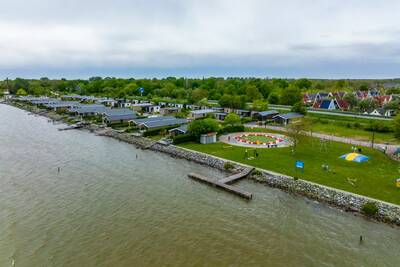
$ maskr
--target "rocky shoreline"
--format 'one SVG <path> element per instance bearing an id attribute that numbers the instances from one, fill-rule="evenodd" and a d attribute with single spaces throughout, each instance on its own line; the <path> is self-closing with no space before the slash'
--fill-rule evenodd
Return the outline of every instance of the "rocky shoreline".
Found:
<path id="1" fill-rule="evenodd" d="M 306 181 L 264 170 L 259 170 L 248 178 L 271 187 L 278 188 L 287 192 L 305 196 L 305 197 L 325 203 L 340 209 L 362 215 L 361 208 L 366 203 L 371 202 L 375 203 L 378 208 L 378 212 L 372 219 L 394 225 L 400 226 L 400 206 L 374 199 L 332 188 Z M 187 160 L 214 168 L 226 172 L 225 165 L 228 161 L 234 167 L 228 172 L 237 172 L 243 170 L 247 166 L 198 152 L 185 149 L 172 145 L 166 145 L 158 143 L 150 139 L 126 133 L 121 133 L 110 128 L 102 128 L 97 125 L 92 124 L 82 127 L 98 135 L 110 137 L 126 142 L 142 149 L 147 149 L 168 154 L 173 157 Z M 37 108 L 13 103 L 13 106 L 20 108 L 56 121 L 64 121 L 63 116 L 45 111 Z"/>

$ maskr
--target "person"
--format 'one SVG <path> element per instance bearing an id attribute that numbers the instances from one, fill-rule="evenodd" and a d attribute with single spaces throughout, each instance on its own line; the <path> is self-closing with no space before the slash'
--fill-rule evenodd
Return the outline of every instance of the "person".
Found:
<path id="1" fill-rule="evenodd" d="M 231 137 L 229 135 L 228 138 L 228 142 L 230 142 Z"/>
<path id="2" fill-rule="evenodd" d="M 248 153 L 247 149 L 245 150 L 244 159 L 247 159 L 248 157 Z"/>

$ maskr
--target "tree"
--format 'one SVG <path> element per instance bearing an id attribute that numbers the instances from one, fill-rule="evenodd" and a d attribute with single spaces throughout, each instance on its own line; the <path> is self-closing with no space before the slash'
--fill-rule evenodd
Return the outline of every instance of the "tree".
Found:
<path id="1" fill-rule="evenodd" d="M 226 125 L 233 126 L 237 125 L 241 125 L 241 120 L 240 116 L 234 113 L 231 113 L 227 115 L 224 120 L 224 124 Z"/>
<path id="2" fill-rule="evenodd" d="M 201 100 L 208 97 L 208 93 L 205 89 L 199 88 L 194 90 L 193 89 L 192 96 L 192 100 L 194 103 L 198 103 Z"/>
<path id="3" fill-rule="evenodd" d="M 220 127 L 219 123 L 214 119 L 208 118 L 205 119 L 195 120 L 189 124 L 189 132 L 194 136 L 198 138 L 201 134 L 205 134 L 218 131 Z"/>
<path id="4" fill-rule="evenodd" d="M 385 104 L 383 108 L 386 110 L 393 110 L 397 111 L 399 108 L 399 102 L 398 100 L 394 100 L 392 101 L 388 102 L 390 103 Z"/>
<path id="5" fill-rule="evenodd" d="M 354 109 L 358 105 L 359 101 L 356 96 L 352 93 L 348 93 L 342 98 L 349 104 L 350 108 L 350 109 Z"/>
<path id="6" fill-rule="evenodd" d="M 248 100 L 250 101 L 262 98 L 262 94 L 259 92 L 258 88 L 254 85 L 248 85 L 245 90 L 246 95 Z"/>
<path id="7" fill-rule="evenodd" d="M 374 109 L 378 107 L 379 106 L 377 101 L 376 100 L 371 98 L 366 98 L 368 99 L 361 100 L 358 105 L 360 110 L 366 112 L 364 111 L 369 111 Z"/>
<path id="8" fill-rule="evenodd" d="M 311 89 L 312 85 L 312 82 L 306 78 L 303 78 L 296 80 L 296 84 L 299 89 L 302 90 L 307 90 Z"/>
<path id="9" fill-rule="evenodd" d="M 393 126 L 394 134 L 397 139 L 400 139 L 400 114 L 399 114 L 394 118 L 393 122 Z"/>
<path id="10" fill-rule="evenodd" d="M 21 88 L 17 90 L 16 94 L 19 96 L 23 96 L 27 95 L 27 92 L 22 88 Z"/>
<path id="11" fill-rule="evenodd" d="M 267 101 L 259 100 L 254 100 L 252 106 L 254 110 L 259 111 L 264 111 L 268 109 L 268 103 Z"/>
<path id="12" fill-rule="evenodd" d="M 280 100 L 282 105 L 293 105 L 303 99 L 303 97 L 299 88 L 293 85 L 290 85 L 288 88 L 283 90 Z"/>
<path id="13" fill-rule="evenodd" d="M 271 93 L 268 98 L 268 102 L 271 104 L 278 104 L 279 102 L 279 95 L 275 93 Z"/>
<path id="14" fill-rule="evenodd" d="M 306 115 L 307 111 L 306 107 L 302 101 L 295 103 L 292 108 L 291 111 L 294 112 L 304 115 Z"/>
<path id="15" fill-rule="evenodd" d="M 292 146 L 292 153 L 295 154 L 296 152 L 297 147 L 303 137 L 302 132 L 308 131 L 310 126 L 309 125 L 304 119 L 303 119 L 290 123 L 287 127 L 287 135 L 289 138 L 291 142 Z"/>

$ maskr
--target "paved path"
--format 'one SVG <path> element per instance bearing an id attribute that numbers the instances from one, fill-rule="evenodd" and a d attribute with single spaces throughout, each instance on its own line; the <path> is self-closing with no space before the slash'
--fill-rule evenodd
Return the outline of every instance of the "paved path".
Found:
<path id="1" fill-rule="evenodd" d="M 364 119 L 375 120 L 381 120 L 390 121 L 394 119 L 390 117 L 388 117 L 374 116 L 362 114 L 353 113 L 347 112 L 349 113 L 343 112 L 326 111 L 320 110 L 316 110 L 311 108 L 307 108 L 307 112 L 310 113 L 328 115 L 335 116 L 348 117 L 352 117 Z M 277 109 L 290 111 L 292 107 L 291 106 L 277 105 L 269 105 L 270 110 L 271 109 Z"/>
<path id="2" fill-rule="evenodd" d="M 335 136 L 326 134 L 318 133 L 303 132 L 302 134 L 318 138 L 327 140 L 340 142 L 349 144 L 357 146 L 370 147 L 372 147 L 372 143 L 369 141 L 363 141 L 352 139 L 353 138 Z M 375 143 L 373 147 L 378 150 L 383 151 L 386 146 L 386 152 L 388 155 L 392 155 L 397 148 L 400 147 L 399 145 L 390 145 L 379 143 Z M 283 127 L 279 126 L 274 126 L 268 125 L 264 126 L 260 126 L 253 123 L 250 123 L 245 125 L 245 127 L 254 128 L 261 128 L 274 130 L 279 131 L 287 132 L 287 129 Z"/>

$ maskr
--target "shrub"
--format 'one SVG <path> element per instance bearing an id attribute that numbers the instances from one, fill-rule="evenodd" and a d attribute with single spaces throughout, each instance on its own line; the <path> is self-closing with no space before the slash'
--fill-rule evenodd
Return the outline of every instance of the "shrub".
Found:
<path id="1" fill-rule="evenodd" d="M 234 168 L 233 164 L 229 162 L 225 162 L 224 164 L 224 168 L 225 170 L 229 170 Z"/>
<path id="2" fill-rule="evenodd" d="M 377 205 L 373 202 L 367 202 L 362 205 L 361 210 L 363 213 L 369 216 L 374 216 L 378 213 L 378 209 Z"/>
<path id="3" fill-rule="evenodd" d="M 255 168 L 252 172 L 252 175 L 259 176 L 263 175 L 262 174 L 262 172 L 256 169 Z"/>
<path id="4" fill-rule="evenodd" d="M 147 130 L 147 131 L 143 133 L 143 136 L 147 137 L 148 136 L 154 136 L 158 135 L 162 132 L 166 131 L 170 129 L 174 128 L 176 127 L 170 127 L 166 128 L 160 128 L 149 130 Z"/>
<path id="5" fill-rule="evenodd" d="M 223 134 L 235 132 L 243 132 L 244 130 L 244 126 L 242 125 L 236 125 L 232 126 L 226 126 L 221 129 L 218 133 Z"/>
<path id="6" fill-rule="evenodd" d="M 246 118 L 242 118 L 241 120 L 243 124 L 248 123 L 253 121 L 253 118 L 249 117 L 244 117 Z"/>
<path id="7" fill-rule="evenodd" d="M 204 119 L 200 119 L 196 120 L 189 124 L 189 132 L 193 135 L 199 138 L 201 134 L 206 134 L 212 132 L 218 132 L 218 131 L 220 127 L 219 123 L 214 119 L 208 118 Z"/>
<path id="8" fill-rule="evenodd" d="M 174 137 L 173 138 L 173 144 L 178 144 L 187 142 L 196 141 L 196 139 L 193 135 L 189 134 L 180 134 L 182 135 L 178 135 Z"/>

